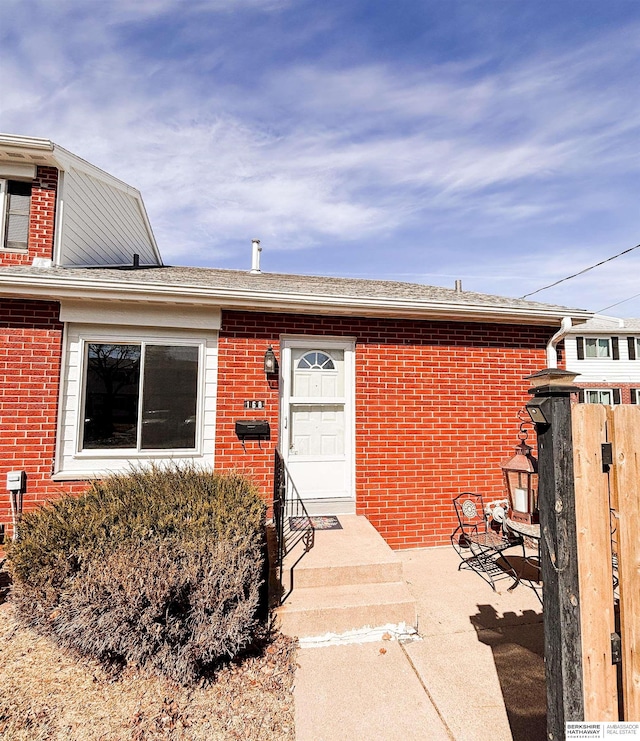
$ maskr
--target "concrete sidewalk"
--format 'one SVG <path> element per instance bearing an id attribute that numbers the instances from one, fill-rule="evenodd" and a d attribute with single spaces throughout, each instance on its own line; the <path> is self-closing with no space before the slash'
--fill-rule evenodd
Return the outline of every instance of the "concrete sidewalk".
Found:
<path id="1" fill-rule="evenodd" d="M 392 640 L 317 648 L 300 648 L 295 690 L 297 741 L 405 741 L 409 740 L 440 741 L 543 741 L 546 736 L 546 707 L 541 606 L 532 591 L 522 584 L 512 593 L 506 592 L 509 581 L 500 581 L 498 594 L 475 573 L 457 570 L 459 560 L 451 547 L 401 552 L 405 577 L 418 604 L 420 640 L 401 643 Z"/>

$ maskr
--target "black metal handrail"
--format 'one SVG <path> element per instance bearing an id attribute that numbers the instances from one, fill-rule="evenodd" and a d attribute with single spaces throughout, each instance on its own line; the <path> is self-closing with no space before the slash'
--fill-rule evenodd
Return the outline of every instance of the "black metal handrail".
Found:
<path id="1" fill-rule="evenodd" d="M 277 538 L 277 563 L 279 570 L 279 583 L 283 585 L 283 568 L 284 556 L 294 548 L 298 543 L 303 542 L 303 556 L 314 546 L 315 532 L 312 521 L 293 481 L 282 456 L 279 451 L 275 449 L 274 464 L 274 487 L 273 510 L 274 520 Z M 287 597 L 288 593 L 281 596 L 281 603 Z"/>

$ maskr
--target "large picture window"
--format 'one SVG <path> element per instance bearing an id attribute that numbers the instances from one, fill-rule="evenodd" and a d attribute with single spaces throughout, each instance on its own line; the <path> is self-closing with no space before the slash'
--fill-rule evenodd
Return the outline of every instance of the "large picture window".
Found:
<path id="1" fill-rule="evenodd" d="M 199 346 L 144 343 L 86 343 L 84 387 L 84 419 L 80 449 L 132 449 L 138 451 L 176 449 L 194 449 L 196 445 L 196 424 L 199 354 Z"/>

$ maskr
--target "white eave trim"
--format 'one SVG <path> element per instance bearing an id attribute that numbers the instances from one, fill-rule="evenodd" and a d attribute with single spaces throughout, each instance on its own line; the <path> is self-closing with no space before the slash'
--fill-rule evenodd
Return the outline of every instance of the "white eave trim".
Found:
<path id="1" fill-rule="evenodd" d="M 158 266 L 163 264 L 162 259 L 144 203 L 142 196 L 139 190 L 89 162 L 47 139 L 7 134 L 0 134 L 0 149 L 29 153 L 38 152 L 47 153 L 44 158 L 39 157 L 37 162 L 29 162 L 33 166 L 43 165 L 55 167 L 62 173 L 75 169 L 99 180 L 111 187 L 125 193 L 136 200 L 139 206 L 140 214 L 149 238 L 150 244 Z M 54 244 L 61 245 L 59 233 Z M 57 214 L 60 210 L 61 201 L 59 201 Z"/>
<path id="2" fill-rule="evenodd" d="M 135 197 L 141 198 L 140 192 L 132 186 L 49 140 L 45 139 L 7 134 L 0 134 L 0 148 L 16 150 L 47 152 L 51 155 L 47 159 L 47 164 L 55 166 L 59 169 L 64 170 L 75 168 L 87 173 Z"/>
<path id="3" fill-rule="evenodd" d="M 47 151 L 52 152 L 54 148 L 53 142 L 47 139 L 25 136 L 9 134 L 0 134 L 0 146 L 5 146 L 32 150 Z"/>
<path id="4" fill-rule="evenodd" d="M 516 307 L 487 305 L 474 305 L 453 302 L 409 300 L 387 298 L 349 297 L 317 294 L 310 295 L 239 289 L 146 283 L 128 283 L 120 285 L 105 281 L 82 278 L 81 284 L 77 277 L 47 279 L 44 270 L 42 276 L 0 275 L 0 295 L 47 300 L 79 299 L 84 300 L 100 299 L 133 302 L 138 301 L 216 306 L 225 309 L 242 309 L 272 312 L 337 314 L 360 316 L 454 319 L 481 319 L 494 322 L 511 321 L 522 324 L 559 324 L 565 315 L 579 322 L 590 319 L 594 314 L 582 309 L 572 313 L 561 309 L 535 309 Z"/>

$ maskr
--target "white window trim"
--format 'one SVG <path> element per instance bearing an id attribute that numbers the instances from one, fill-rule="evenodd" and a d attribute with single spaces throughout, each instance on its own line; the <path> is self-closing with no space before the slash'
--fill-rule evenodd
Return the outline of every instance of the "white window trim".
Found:
<path id="1" fill-rule="evenodd" d="M 7 206 L 7 179 L 0 179 L 0 252 L 6 252 L 5 243 L 6 216 Z"/>
<path id="2" fill-rule="evenodd" d="M 591 404 L 603 404 L 609 406 L 618 406 L 614 400 L 614 388 L 584 388 L 584 403 Z M 593 392 L 598 393 L 599 397 L 602 393 L 606 393 L 610 394 L 612 400 L 610 404 L 608 402 L 604 402 L 600 399 L 596 402 L 588 400 L 588 394 Z"/>
<path id="3" fill-rule="evenodd" d="M 594 337 L 584 336 L 584 359 L 589 361 L 598 360 L 611 360 L 613 356 L 612 342 L 610 337 Z M 599 347 L 599 343 L 603 341 L 607 342 L 607 354 L 603 356 L 597 354 L 593 356 L 588 355 L 587 350 L 587 345 L 588 341 L 596 341 L 596 353 Z"/>
<path id="4" fill-rule="evenodd" d="M 208 379 L 217 375 L 217 333 L 190 330 L 95 326 L 65 324 L 57 438 L 53 480 L 76 480 L 102 478 L 110 473 L 128 470 L 133 466 L 154 461 L 189 461 L 209 467 L 213 464 L 215 420 L 207 419 L 212 414 L 207 410 L 206 399 L 210 396 Z M 83 430 L 87 347 L 88 343 L 177 345 L 198 347 L 198 376 L 196 416 L 196 446 L 192 449 L 137 450 L 133 449 L 81 449 Z M 205 439 L 205 427 L 212 428 Z M 212 360 L 211 355 L 215 355 L 215 368 Z M 214 405 L 217 393 L 213 392 Z M 210 352 L 215 346 L 215 353 Z"/>

